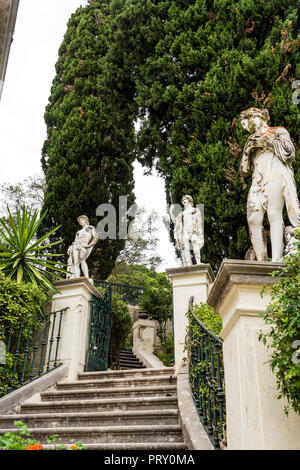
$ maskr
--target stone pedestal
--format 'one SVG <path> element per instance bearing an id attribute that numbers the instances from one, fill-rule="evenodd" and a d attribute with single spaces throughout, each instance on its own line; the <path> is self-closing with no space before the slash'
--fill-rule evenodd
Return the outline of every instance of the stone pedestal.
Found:
<path id="1" fill-rule="evenodd" d="M 260 332 L 268 329 L 261 316 L 271 301 L 269 293 L 261 298 L 261 290 L 264 285 L 271 285 L 276 282 L 276 277 L 271 277 L 270 273 L 282 269 L 283 263 L 230 260 L 225 260 L 222 264 L 208 298 L 208 303 L 223 317 L 223 329 L 220 335 L 224 341 L 223 347 L 225 376 L 227 423 L 227 438 L 229 450 L 252 450 L 262 449 L 266 450 L 295 449 L 300 449 L 300 417 L 291 411 L 288 417 L 284 413 L 285 401 L 275 398 L 278 394 L 275 376 L 266 362 L 270 356 L 266 347 L 257 340 Z"/>
<path id="2" fill-rule="evenodd" d="M 169 269 L 165 270 L 172 282 L 173 288 L 173 319 L 174 333 L 175 355 L 175 367 L 177 371 L 181 365 L 183 358 L 185 355 L 184 348 L 188 322 L 186 316 L 189 306 L 190 299 L 193 298 L 193 303 L 196 304 L 207 301 L 209 288 L 215 278 L 211 266 L 208 264 L 201 264 L 192 266 Z"/>
<path id="3" fill-rule="evenodd" d="M 55 287 L 61 292 L 55 295 L 52 302 L 51 311 L 54 312 L 67 308 L 63 315 L 60 335 L 61 337 L 59 346 L 57 362 L 69 365 L 69 372 L 66 379 L 70 381 L 77 379 L 77 373 L 83 371 L 86 363 L 88 349 L 89 333 L 90 305 L 91 295 L 101 296 L 90 281 L 84 277 L 64 280 L 55 282 Z M 53 362 L 55 351 L 53 350 L 51 356 Z M 54 327 L 58 329 L 58 321 Z M 50 324 L 49 332 L 52 330 L 52 325 Z M 55 338 L 58 331 L 54 331 Z M 48 357 L 48 350 L 45 355 Z"/>
<path id="4" fill-rule="evenodd" d="M 155 327 L 155 322 L 152 320 L 144 319 L 140 319 L 134 323 L 133 328 L 133 349 L 134 355 L 140 351 L 145 351 L 153 354 L 154 349 Z"/>

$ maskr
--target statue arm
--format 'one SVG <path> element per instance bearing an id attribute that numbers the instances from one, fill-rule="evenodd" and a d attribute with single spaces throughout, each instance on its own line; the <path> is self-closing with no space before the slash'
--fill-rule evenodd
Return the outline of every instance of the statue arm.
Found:
<path id="1" fill-rule="evenodd" d="M 203 224 L 202 214 L 201 212 L 198 208 L 197 211 L 197 220 L 196 218 L 197 223 L 197 227 L 200 241 L 201 247 L 204 245 L 204 241 Z"/>
<path id="2" fill-rule="evenodd" d="M 91 232 L 92 236 L 92 240 L 90 241 L 88 245 L 85 246 L 86 249 L 91 248 L 98 242 L 99 238 L 96 230 L 95 227 L 93 227 Z"/>

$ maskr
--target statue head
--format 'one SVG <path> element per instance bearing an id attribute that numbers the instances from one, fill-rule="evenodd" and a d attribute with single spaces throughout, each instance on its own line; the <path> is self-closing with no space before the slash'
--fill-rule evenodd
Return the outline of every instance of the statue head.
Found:
<path id="1" fill-rule="evenodd" d="M 188 195 L 184 195 L 182 198 L 182 202 L 183 206 L 190 205 L 194 206 L 193 205 L 193 201 L 192 197 Z"/>
<path id="2" fill-rule="evenodd" d="M 249 108 L 249 109 L 240 113 L 240 118 L 241 126 L 246 130 L 251 133 L 256 132 L 257 129 L 262 123 L 267 124 L 270 118 L 269 113 L 267 109 L 251 108 Z"/>
<path id="3" fill-rule="evenodd" d="M 78 223 L 82 226 L 89 225 L 89 220 L 87 216 L 83 215 L 79 216 L 77 219 Z"/>

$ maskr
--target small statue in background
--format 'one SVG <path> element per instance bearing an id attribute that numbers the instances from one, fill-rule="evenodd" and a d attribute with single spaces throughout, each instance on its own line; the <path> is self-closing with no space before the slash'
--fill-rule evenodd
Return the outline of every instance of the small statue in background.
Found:
<path id="1" fill-rule="evenodd" d="M 68 270 L 70 274 L 67 275 L 67 278 L 76 278 L 81 277 L 81 270 L 85 277 L 89 278 L 89 273 L 87 263 L 86 261 L 90 255 L 92 251 L 94 246 L 99 239 L 96 230 L 94 226 L 89 225 L 89 221 L 88 216 L 82 215 L 77 218 L 77 221 L 83 228 L 76 233 L 75 241 L 69 247 L 67 252 L 69 256 L 68 261 Z"/>
<path id="2" fill-rule="evenodd" d="M 193 264 L 191 254 L 192 250 L 197 264 L 201 264 L 201 256 L 200 251 L 204 244 L 203 225 L 203 221 L 201 211 L 197 208 L 193 207 L 193 200 L 191 196 L 185 195 L 182 199 L 182 203 L 185 209 L 176 216 L 175 217 L 173 205 L 170 210 L 170 216 L 174 226 L 174 236 L 181 253 L 182 262 L 183 266 L 192 266 Z"/>
<path id="3" fill-rule="evenodd" d="M 290 255 L 296 255 L 298 250 L 298 245 L 295 244 L 300 241 L 295 237 L 295 228 L 291 226 L 287 226 L 286 228 L 285 226 L 285 235 L 286 245 L 284 254 L 285 256 Z"/>
<path id="4" fill-rule="evenodd" d="M 288 132 L 284 127 L 268 127 L 269 114 L 266 109 L 251 108 L 241 113 L 240 120 L 242 127 L 251 134 L 244 148 L 240 166 L 240 172 L 242 181 L 252 172 L 252 184 L 248 194 L 247 207 L 247 217 L 250 235 L 256 259 L 260 261 L 267 260 L 267 246 L 263 223 L 265 212 L 267 214 L 270 225 L 270 233 L 273 261 L 278 261 L 282 259 L 284 248 L 284 226 L 282 213 L 284 202 L 291 225 L 296 228 L 300 221 L 300 208 L 292 165 L 295 158 L 295 149 Z"/>

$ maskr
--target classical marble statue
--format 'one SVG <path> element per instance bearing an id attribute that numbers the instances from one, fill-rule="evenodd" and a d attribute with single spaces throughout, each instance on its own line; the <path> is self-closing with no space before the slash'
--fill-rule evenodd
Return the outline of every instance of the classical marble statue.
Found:
<path id="1" fill-rule="evenodd" d="M 82 227 L 83 228 L 76 233 L 75 241 L 69 247 L 67 252 L 69 256 L 68 261 L 68 266 L 67 270 L 71 273 L 67 275 L 67 278 L 77 278 L 81 276 L 81 270 L 85 277 L 89 278 L 89 274 L 88 267 L 86 262 L 99 238 L 98 237 L 96 230 L 94 226 L 89 225 L 89 219 L 84 215 L 80 215 L 77 220 Z"/>
<path id="2" fill-rule="evenodd" d="M 174 224 L 174 236 L 181 253 L 182 262 L 183 266 L 190 266 L 193 264 L 191 254 L 192 250 L 197 264 L 201 264 L 201 256 L 200 251 L 204 244 L 203 227 L 203 222 L 201 212 L 198 208 L 193 207 L 193 200 L 191 196 L 185 195 L 182 199 L 182 203 L 185 209 L 175 217 L 174 210 L 174 206 L 171 206 L 170 213 L 171 220 Z"/>
<path id="3" fill-rule="evenodd" d="M 295 149 L 288 132 L 284 127 L 268 127 L 269 115 L 268 111 L 264 109 L 251 108 L 241 113 L 240 120 L 242 127 L 251 134 L 246 143 L 244 148 L 240 166 L 240 172 L 242 180 L 249 175 L 252 169 L 252 184 L 248 194 L 247 207 L 247 218 L 251 240 L 257 261 L 267 260 L 267 245 L 263 225 L 264 214 L 267 213 L 270 226 L 270 234 L 272 253 L 272 261 L 277 261 L 282 258 L 284 249 L 284 226 L 282 212 L 285 203 L 291 226 L 296 227 L 300 222 L 300 208 L 292 165 L 295 158 Z"/>

